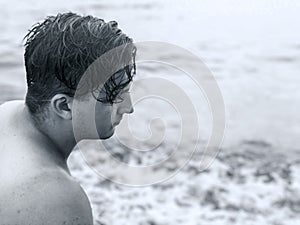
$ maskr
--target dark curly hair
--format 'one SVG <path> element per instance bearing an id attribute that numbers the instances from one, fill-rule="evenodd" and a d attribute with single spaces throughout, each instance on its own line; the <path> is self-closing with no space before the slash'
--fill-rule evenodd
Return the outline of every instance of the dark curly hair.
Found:
<path id="1" fill-rule="evenodd" d="M 71 12 L 50 16 L 41 23 L 35 24 L 24 38 L 25 42 L 25 55 L 24 53 L 28 89 L 25 102 L 32 114 L 41 113 L 44 107 L 55 94 L 62 93 L 66 94 L 70 96 L 74 96 L 80 80 L 87 69 L 93 62 L 105 53 L 119 46 L 127 46 L 127 51 L 129 48 L 131 61 L 108 78 L 100 90 L 100 95 L 93 95 L 98 101 L 106 103 L 112 104 L 119 100 L 118 95 L 122 89 L 130 83 L 136 71 L 135 60 L 135 55 L 136 49 L 133 44 L 133 40 L 127 36 L 118 28 L 118 24 L 114 21 L 108 22 L 92 16 L 81 16 Z M 89 90 L 93 93 L 97 88 L 97 86 L 91 86 Z M 124 57 L 121 54 L 116 57 Z M 117 62 L 118 60 L 113 59 L 112 61 Z M 90 83 L 96 83 L 92 81 Z"/>

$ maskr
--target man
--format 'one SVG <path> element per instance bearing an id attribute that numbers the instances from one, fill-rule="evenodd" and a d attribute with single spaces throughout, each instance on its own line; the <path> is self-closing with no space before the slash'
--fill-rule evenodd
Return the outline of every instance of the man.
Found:
<path id="1" fill-rule="evenodd" d="M 113 135 L 115 127 L 121 121 L 123 113 L 133 113 L 133 108 L 129 92 L 130 84 L 135 73 L 135 48 L 132 43 L 132 39 L 128 38 L 117 26 L 116 22 L 105 23 L 103 20 L 90 16 L 83 17 L 73 13 L 66 13 L 46 18 L 44 22 L 36 24 L 25 37 L 25 62 L 28 88 L 25 101 L 11 101 L 0 106 L 0 119 L 1 123 L 0 140 L 0 225 L 5 224 L 57 225 L 68 224 L 93 225 L 91 206 L 85 193 L 78 183 L 71 177 L 66 161 L 78 141 L 87 138 L 107 139 Z M 108 52 L 120 46 L 122 50 L 119 55 L 114 53 L 109 64 L 107 58 L 98 62 L 107 67 L 118 64 L 124 58 L 130 58 L 127 65 L 118 65 L 120 69 L 108 77 L 101 72 L 85 77 L 87 85 L 83 85 L 79 91 L 79 84 L 81 79 L 91 65 Z M 85 132 L 75 138 L 73 128 L 75 123 L 73 117 L 74 113 L 85 122 L 85 106 L 96 101 L 94 120 L 99 136 L 95 137 Z M 77 101 L 77 108 L 73 107 L 75 101 Z M 102 83 L 98 80 L 106 80 Z"/>

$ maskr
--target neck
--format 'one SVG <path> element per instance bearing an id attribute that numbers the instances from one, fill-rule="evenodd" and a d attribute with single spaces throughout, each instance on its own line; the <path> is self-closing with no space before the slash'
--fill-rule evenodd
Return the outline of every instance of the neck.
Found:
<path id="1" fill-rule="evenodd" d="M 49 154 L 56 163 L 67 169 L 67 165 L 66 163 L 68 158 L 76 144 L 74 137 L 72 139 L 72 135 L 66 132 L 71 129 L 64 129 L 62 125 L 63 125 L 63 121 L 59 121 L 53 122 L 50 118 L 46 118 L 43 122 L 40 121 L 38 122 L 29 111 L 27 107 L 25 107 L 25 113 L 28 117 L 34 127 L 36 140 L 42 145 L 41 149 L 45 150 L 46 154 Z"/>

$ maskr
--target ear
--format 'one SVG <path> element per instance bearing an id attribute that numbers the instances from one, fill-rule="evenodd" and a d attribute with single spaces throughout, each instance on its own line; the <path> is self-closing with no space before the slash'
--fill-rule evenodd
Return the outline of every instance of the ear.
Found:
<path id="1" fill-rule="evenodd" d="M 54 113 L 61 118 L 67 120 L 71 120 L 72 118 L 72 108 L 73 98 L 65 94 L 56 94 L 51 100 L 51 107 Z"/>

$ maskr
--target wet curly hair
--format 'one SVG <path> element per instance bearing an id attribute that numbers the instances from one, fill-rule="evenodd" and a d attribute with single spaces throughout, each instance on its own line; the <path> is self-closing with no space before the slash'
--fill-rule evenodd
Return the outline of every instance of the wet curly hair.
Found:
<path id="1" fill-rule="evenodd" d="M 23 40 L 26 40 L 25 45 L 25 55 L 24 53 L 26 72 L 27 85 L 28 87 L 25 102 L 32 114 L 42 112 L 44 107 L 55 94 L 62 93 L 73 97 L 78 87 L 79 82 L 85 72 L 92 63 L 102 55 L 119 46 L 126 46 L 130 53 L 130 62 L 109 77 L 99 91 L 101 95 L 92 95 L 100 102 L 112 104 L 120 100 L 118 96 L 121 90 L 131 82 L 136 71 L 135 60 L 135 55 L 136 49 L 131 38 L 130 38 L 119 29 L 117 22 L 113 21 L 107 22 L 101 19 L 91 16 L 81 16 L 70 12 L 47 17 L 43 22 L 35 24 L 29 31 Z M 99 86 L 90 86 L 89 91 L 94 92 Z M 124 57 L 121 53 L 115 57 Z M 112 59 L 113 63 L 118 62 L 118 60 Z"/>

